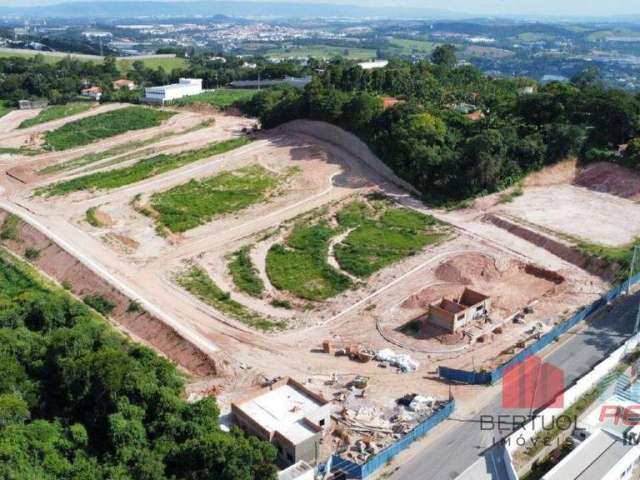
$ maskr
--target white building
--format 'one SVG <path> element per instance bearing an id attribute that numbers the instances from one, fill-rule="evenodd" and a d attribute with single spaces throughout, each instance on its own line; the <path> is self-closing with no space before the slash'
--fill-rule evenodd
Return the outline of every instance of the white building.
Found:
<path id="1" fill-rule="evenodd" d="M 382 68 L 386 67 L 389 63 L 389 61 L 387 60 L 376 60 L 372 61 L 364 62 L 358 64 L 362 69 L 367 70 Z"/>
<path id="2" fill-rule="evenodd" d="M 179 83 L 145 88 L 145 96 L 142 100 L 148 103 L 156 103 L 161 104 L 188 96 L 199 94 L 203 92 L 202 85 L 202 79 L 179 78 Z"/>
<path id="3" fill-rule="evenodd" d="M 630 480 L 638 467 L 640 460 L 640 446 L 633 442 L 625 441 L 625 437 L 633 436 L 640 439 L 640 426 L 626 426 L 621 413 L 619 418 L 610 418 L 608 414 L 605 419 L 601 418 L 603 408 L 607 408 L 607 412 L 614 410 L 618 412 L 623 412 L 625 408 L 637 408 L 637 403 L 614 396 L 603 402 L 589 414 L 585 420 L 578 423 L 582 433 L 580 437 L 584 439 L 577 447 L 556 465 L 553 469 L 543 476 L 543 480 Z"/>

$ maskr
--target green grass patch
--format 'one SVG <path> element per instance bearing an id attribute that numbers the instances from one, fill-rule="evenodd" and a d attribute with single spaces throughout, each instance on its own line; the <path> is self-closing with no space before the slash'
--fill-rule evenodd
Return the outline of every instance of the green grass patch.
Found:
<path id="1" fill-rule="evenodd" d="M 96 215 L 97 207 L 91 207 L 86 211 L 85 216 L 85 218 L 87 222 L 88 223 L 92 226 L 98 228 L 102 227 L 103 226 L 101 222 L 99 220 Z"/>
<path id="2" fill-rule="evenodd" d="M 89 110 L 91 107 L 91 103 L 72 103 L 64 105 L 55 105 L 44 108 L 39 114 L 32 118 L 24 121 L 19 125 L 20 129 L 26 128 L 43 123 L 78 114 Z"/>
<path id="3" fill-rule="evenodd" d="M 17 216 L 13 214 L 9 214 L 5 219 L 0 230 L 0 239 L 5 240 L 20 241 L 20 236 L 19 229 L 21 221 Z"/>
<path id="4" fill-rule="evenodd" d="M 510 203 L 516 198 L 523 195 L 524 193 L 523 189 L 521 185 L 517 185 L 517 186 L 510 190 L 506 192 L 500 194 L 498 201 L 499 204 L 503 204 Z"/>
<path id="5" fill-rule="evenodd" d="M 434 217 L 403 208 L 386 206 L 377 212 L 360 205 L 357 206 L 359 215 L 353 215 L 354 205 L 352 204 L 336 215 L 340 224 L 352 230 L 343 242 L 335 246 L 334 255 L 341 268 L 357 277 L 367 277 L 387 266 L 417 253 L 426 246 L 438 244 L 448 236 L 442 231 L 441 224 Z"/>
<path id="6" fill-rule="evenodd" d="M 293 229 L 287 240 L 286 245 L 276 244 L 269 250 L 266 260 L 266 270 L 272 284 L 278 289 L 290 292 L 301 298 L 309 300 L 323 300 L 336 295 L 352 286 L 351 279 L 337 271 L 327 263 L 328 246 L 331 238 L 338 232 L 325 222 L 309 225 L 300 221 Z"/>
<path id="7" fill-rule="evenodd" d="M 203 148 L 184 152 L 174 155 L 162 154 L 143 159 L 127 167 L 94 173 L 50 185 L 36 190 L 34 194 L 47 196 L 64 195 L 72 192 L 95 189 L 114 189 L 141 181 L 170 171 L 191 163 L 238 148 L 249 143 L 251 139 L 244 137 L 211 144 Z"/>
<path id="8" fill-rule="evenodd" d="M 400 55 L 430 55 L 436 46 L 434 43 L 422 40 L 404 39 L 399 39 L 395 38 L 390 40 L 391 50 Z"/>
<path id="9" fill-rule="evenodd" d="M 217 89 L 217 90 L 196 95 L 186 97 L 171 102 L 171 104 L 181 106 L 195 104 L 208 104 L 216 107 L 220 109 L 224 109 L 233 105 L 239 102 L 250 100 L 258 91 L 257 89 Z"/>
<path id="10" fill-rule="evenodd" d="M 308 57 L 330 59 L 336 57 L 342 57 L 354 60 L 368 60 L 377 58 L 377 53 L 375 49 L 354 48 L 323 45 L 316 45 L 314 46 L 305 46 L 280 49 L 271 49 L 266 52 L 264 56 L 275 58 L 310 58 Z"/>
<path id="11" fill-rule="evenodd" d="M 117 305 L 114 301 L 100 294 L 90 294 L 83 298 L 84 303 L 100 313 L 105 316 L 109 316 L 114 309 Z"/>
<path id="12" fill-rule="evenodd" d="M 176 280 L 179 285 L 204 302 L 237 320 L 253 328 L 266 331 L 279 330 L 286 327 L 285 321 L 272 321 L 250 310 L 241 304 L 232 299 L 230 293 L 224 291 L 218 287 L 204 270 L 196 266 L 191 266 L 177 276 Z"/>
<path id="13" fill-rule="evenodd" d="M 619 267 L 615 276 L 615 280 L 621 282 L 627 280 L 627 278 L 633 257 L 633 253 L 635 246 L 640 246 L 640 238 L 629 244 L 618 247 L 614 247 L 591 243 L 576 239 L 571 239 L 577 243 L 578 250 L 585 255 L 597 258 L 605 262 L 609 265 L 613 265 L 617 264 Z"/>
<path id="14" fill-rule="evenodd" d="M 148 68 L 155 70 L 161 66 L 165 71 L 169 73 L 175 69 L 183 69 L 189 66 L 188 62 L 186 59 L 179 57 L 159 57 L 155 58 L 145 58 L 139 60 Z M 116 65 L 121 72 L 125 73 L 133 69 L 133 62 L 137 60 L 134 58 L 126 58 L 124 59 L 118 59 Z"/>
<path id="15" fill-rule="evenodd" d="M 59 128 L 48 132 L 44 136 L 45 148 L 53 150 L 64 150 L 89 144 L 102 139 L 109 138 L 133 130 L 138 130 L 158 126 L 165 120 L 172 116 L 176 113 L 162 110 L 136 106 L 132 106 L 111 111 L 67 123 Z"/>
<path id="16" fill-rule="evenodd" d="M 0 100 L 0 117 L 4 116 L 5 115 L 14 110 L 14 109 L 9 102 L 2 100 Z"/>
<path id="17" fill-rule="evenodd" d="M 254 297 L 261 297 L 265 288 L 264 284 L 250 258 L 251 246 L 246 246 L 232 253 L 231 260 L 228 265 L 229 271 L 236 286 L 242 291 Z"/>
<path id="18" fill-rule="evenodd" d="M 150 202 L 151 206 L 157 213 L 157 223 L 175 233 L 186 231 L 208 222 L 217 215 L 239 211 L 265 199 L 267 193 L 273 190 L 280 182 L 279 177 L 258 164 L 231 171 L 226 171 L 200 181 L 193 179 L 187 183 L 177 186 L 166 191 L 153 194 Z"/>

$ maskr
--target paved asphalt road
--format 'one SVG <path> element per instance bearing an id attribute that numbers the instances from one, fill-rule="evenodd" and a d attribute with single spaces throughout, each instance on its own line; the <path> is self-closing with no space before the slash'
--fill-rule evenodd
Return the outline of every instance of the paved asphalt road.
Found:
<path id="1" fill-rule="evenodd" d="M 501 470 L 500 460 L 494 455 L 492 450 L 487 451 L 497 439 L 503 438 L 511 432 L 494 432 L 481 430 L 479 420 L 482 415 L 521 414 L 529 411 L 502 410 L 500 393 L 499 394 L 492 399 L 491 403 L 471 418 L 460 418 L 455 414 L 446 422 L 456 422 L 456 428 L 439 437 L 411 460 L 405 463 L 390 477 L 394 480 L 452 480 L 473 465 L 472 476 L 464 476 L 475 479 L 489 478 L 496 479 L 503 477 L 495 472 Z M 616 349 L 632 335 L 640 294 L 630 297 L 621 297 L 611 309 L 603 308 L 589 319 L 587 328 L 577 333 L 568 332 L 572 337 L 564 346 L 546 355 L 541 351 L 545 361 L 563 369 L 565 374 L 565 384 L 568 385 L 591 370 L 594 366 Z M 485 461 L 472 465 L 486 452 Z"/>

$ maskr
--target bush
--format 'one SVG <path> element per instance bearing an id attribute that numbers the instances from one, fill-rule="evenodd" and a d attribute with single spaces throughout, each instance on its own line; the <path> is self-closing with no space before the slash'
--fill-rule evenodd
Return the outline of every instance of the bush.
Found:
<path id="1" fill-rule="evenodd" d="M 83 302 L 105 316 L 109 316 L 116 306 L 116 303 L 110 299 L 100 294 L 91 294 L 84 297 Z"/>
<path id="2" fill-rule="evenodd" d="M 40 251 L 36 249 L 32 248 L 27 248 L 25 251 L 25 258 L 30 261 L 33 261 L 39 258 L 40 254 Z"/>

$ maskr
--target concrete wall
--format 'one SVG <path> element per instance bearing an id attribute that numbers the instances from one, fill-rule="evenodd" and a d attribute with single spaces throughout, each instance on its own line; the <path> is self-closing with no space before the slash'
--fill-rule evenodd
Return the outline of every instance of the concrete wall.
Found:
<path id="1" fill-rule="evenodd" d="M 556 418 L 565 410 L 575 403 L 579 398 L 592 389 L 612 370 L 617 366 L 624 357 L 638 346 L 640 338 L 639 334 L 630 339 L 623 345 L 604 360 L 597 365 L 593 370 L 581 378 L 570 388 L 562 393 L 564 402 L 563 407 L 559 408 L 550 407 L 539 413 L 538 417 L 518 430 L 508 437 L 507 447 L 512 455 L 519 447 L 518 440 L 522 446 L 524 440 L 525 444 L 530 446 L 530 440 L 541 431 L 544 427 L 549 428 L 553 423 L 554 418 Z"/>
<path id="2" fill-rule="evenodd" d="M 280 126 L 279 129 L 289 132 L 307 135 L 332 144 L 342 149 L 361 160 L 377 173 L 389 181 L 411 192 L 419 194 L 419 192 L 409 183 L 401 179 L 381 160 L 375 155 L 367 145 L 354 135 L 338 127 L 325 122 L 306 120 L 296 120 Z"/>

